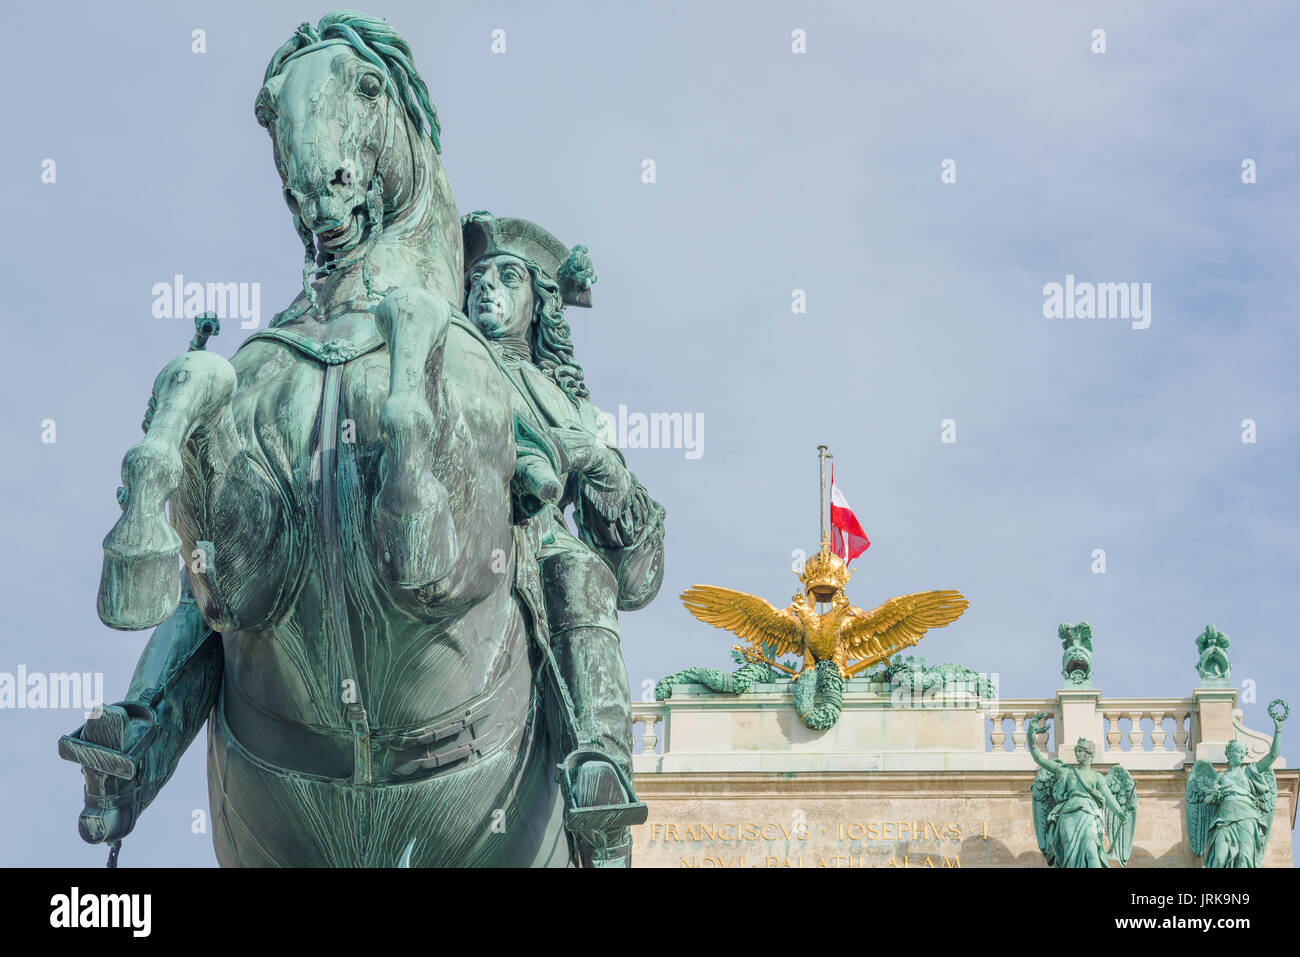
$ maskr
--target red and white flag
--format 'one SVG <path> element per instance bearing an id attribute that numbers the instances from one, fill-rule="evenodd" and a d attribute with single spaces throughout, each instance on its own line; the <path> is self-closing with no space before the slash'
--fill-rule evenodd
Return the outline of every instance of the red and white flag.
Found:
<path id="1" fill-rule="evenodd" d="M 862 553 L 870 546 L 870 542 L 845 498 L 836 485 L 834 479 L 834 467 L 832 463 L 830 504 L 831 544 L 832 551 L 848 563 Z"/>

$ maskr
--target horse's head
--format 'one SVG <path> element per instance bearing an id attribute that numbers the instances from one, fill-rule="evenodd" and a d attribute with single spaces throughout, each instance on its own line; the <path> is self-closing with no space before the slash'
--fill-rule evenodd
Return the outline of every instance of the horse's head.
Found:
<path id="1" fill-rule="evenodd" d="M 432 187 L 454 211 L 438 159 L 440 126 L 425 85 L 414 66 L 409 45 L 384 21 L 349 10 L 324 16 L 316 27 L 304 23 L 271 59 L 255 103 L 256 120 L 269 131 L 285 199 L 310 258 L 336 259 L 368 240 L 376 240 L 397 215 L 408 209 Z M 455 262 L 459 263 L 459 235 L 454 241 Z"/>

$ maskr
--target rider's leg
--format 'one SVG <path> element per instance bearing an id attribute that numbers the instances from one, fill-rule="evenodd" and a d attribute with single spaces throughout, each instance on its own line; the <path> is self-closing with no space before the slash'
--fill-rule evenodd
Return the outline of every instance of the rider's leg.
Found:
<path id="1" fill-rule="evenodd" d="M 591 747 L 607 753 L 630 783 L 632 778 L 632 726 L 627 675 L 620 648 L 616 606 L 617 584 L 606 563 L 585 548 L 557 552 L 542 559 L 542 577 L 552 644 L 561 673 L 574 704 L 578 747 Z M 628 804 L 633 798 L 607 761 L 590 761 L 579 765 L 575 783 L 575 805 L 589 807 Z M 625 826 L 605 832 L 594 846 L 580 848 L 587 862 L 618 866 L 630 856 L 630 833 Z"/>
<path id="2" fill-rule="evenodd" d="M 221 682 L 223 658 L 221 636 L 206 625 L 186 590 L 178 610 L 154 632 L 141 657 L 124 701 L 105 706 L 101 714 L 88 718 L 79 735 L 68 735 L 59 744 L 60 755 L 83 764 L 86 801 L 78 823 L 82 839 L 92 843 L 120 840 L 130 833 L 142 812 L 170 778 L 181 757 L 209 717 Z M 119 753 L 123 764 L 135 758 L 134 774 L 129 778 L 120 777 L 104 764 L 105 752 L 82 744 L 87 743 Z M 147 731 L 153 735 L 142 755 L 128 753 Z"/>
<path id="3" fill-rule="evenodd" d="M 608 752 L 630 778 L 632 770 L 632 728 L 627 674 L 621 651 L 616 606 L 617 584 L 605 563 L 586 549 L 561 552 L 545 558 L 541 566 L 551 639 L 561 671 L 573 699 L 581 742 Z"/>

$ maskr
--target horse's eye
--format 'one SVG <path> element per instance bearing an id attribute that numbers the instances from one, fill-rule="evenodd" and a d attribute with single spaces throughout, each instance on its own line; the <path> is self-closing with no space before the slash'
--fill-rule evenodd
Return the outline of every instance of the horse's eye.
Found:
<path id="1" fill-rule="evenodd" d="M 375 99 L 383 89 L 383 84 L 381 79 L 376 73 L 365 73 L 359 78 L 357 88 L 359 93 L 366 98 Z"/>

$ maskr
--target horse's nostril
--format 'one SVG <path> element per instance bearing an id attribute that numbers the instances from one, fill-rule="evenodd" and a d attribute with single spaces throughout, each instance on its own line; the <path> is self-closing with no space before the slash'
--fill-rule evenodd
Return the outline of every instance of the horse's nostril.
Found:
<path id="1" fill-rule="evenodd" d="M 334 182 L 344 186 L 351 185 L 354 177 L 351 169 L 347 167 L 340 167 L 336 172 L 334 178 Z"/>
<path id="2" fill-rule="evenodd" d="M 292 214 L 296 216 L 300 214 L 300 208 L 298 200 L 290 189 L 285 188 L 283 192 L 286 203 Z"/>

